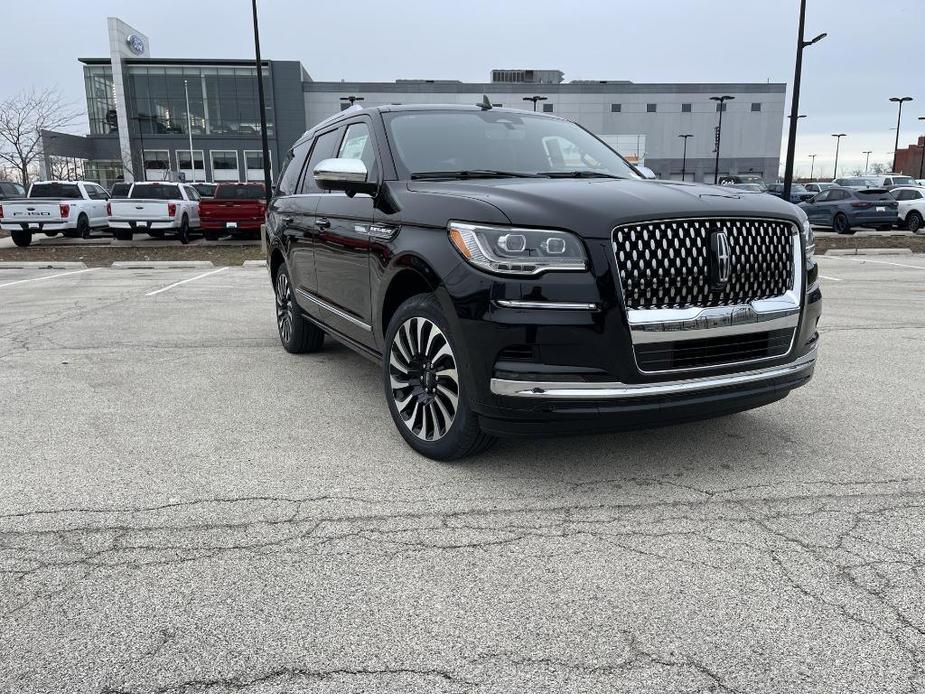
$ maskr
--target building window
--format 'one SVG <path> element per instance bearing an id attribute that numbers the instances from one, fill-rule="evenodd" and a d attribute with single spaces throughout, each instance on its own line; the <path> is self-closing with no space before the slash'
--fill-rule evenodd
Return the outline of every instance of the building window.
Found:
<path id="1" fill-rule="evenodd" d="M 238 160 L 238 153 L 234 150 L 213 150 L 210 152 L 212 167 L 212 177 L 214 181 L 239 181 Z"/>
<path id="2" fill-rule="evenodd" d="M 179 170 L 192 171 L 190 154 L 190 150 L 176 150 L 177 165 Z M 205 171 L 203 150 L 193 150 L 195 162 L 195 169 L 198 171 Z"/>
<path id="3" fill-rule="evenodd" d="M 721 111 L 725 112 L 727 109 L 727 104 L 724 102 L 719 102 L 717 103 L 716 104 L 716 112 L 720 112 Z"/>
<path id="4" fill-rule="evenodd" d="M 613 113 L 617 113 L 621 112 L 622 108 L 622 104 L 616 103 L 612 103 L 611 106 L 611 112 Z"/>
<path id="5" fill-rule="evenodd" d="M 260 181 L 264 181 L 263 164 L 263 154 L 261 150 L 245 150 L 244 155 L 246 174 L 248 180 Z M 273 178 L 272 171 L 273 156 L 271 151 L 270 159 L 271 179 Z"/>
<path id="6" fill-rule="evenodd" d="M 155 180 L 166 180 L 170 167 L 169 150 L 144 150 L 144 167 L 146 172 L 154 172 L 153 176 Z M 148 173 L 148 177 L 151 178 L 152 174 Z"/>
<path id="7" fill-rule="evenodd" d="M 649 113 L 655 113 L 657 110 L 657 105 L 653 103 L 648 103 L 646 109 L 648 114 Z"/>
<path id="8" fill-rule="evenodd" d="M 692 111 L 692 104 L 690 103 L 682 103 L 681 108 L 681 112 L 684 113 L 691 113 Z"/>
<path id="9" fill-rule="evenodd" d="M 85 90 L 86 94 L 90 134 L 98 134 L 116 133 L 118 129 L 116 111 L 114 84 L 111 66 L 92 65 L 84 67 Z"/>
<path id="10" fill-rule="evenodd" d="M 553 104 L 550 104 L 546 103 L 548 104 L 543 104 L 543 112 L 553 112 L 554 110 Z"/>
<path id="11" fill-rule="evenodd" d="M 760 112 L 761 110 L 761 103 L 759 102 L 753 102 L 751 105 L 751 111 L 754 112 Z"/>

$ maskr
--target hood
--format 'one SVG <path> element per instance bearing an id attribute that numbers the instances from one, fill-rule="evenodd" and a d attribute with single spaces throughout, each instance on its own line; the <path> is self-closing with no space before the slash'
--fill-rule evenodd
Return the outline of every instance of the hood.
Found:
<path id="1" fill-rule="evenodd" d="M 634 179 L 566 179 L 531 178 L 527 179 L 484 179 L 468 181 L 412 181 L 408 183 L 408 191 L 481 201 L 498 209 L 514 226 L 547 227 L 569 230 L 585 238 L 608 238 L 616 225 L 639 221 L 672 218 L 718 216 L 773 217 L 797 221 L 800 215 L 795 206 L 771 195 L 732 189 L 727 187 L 669 181 Z M 460 221 L 487 222 L 486 218 Z"/>

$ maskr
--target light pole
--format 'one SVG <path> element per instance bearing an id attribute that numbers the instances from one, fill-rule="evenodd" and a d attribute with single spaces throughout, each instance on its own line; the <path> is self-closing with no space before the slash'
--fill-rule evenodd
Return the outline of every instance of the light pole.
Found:
<path id="1" fill-rule="evenodd" d="M 188 80 L 184 80 L 184 85 L 186 102 L 187 120 L 189 143 L 191 162 L 192 176 L 192 180 L 194 183 L 196 179 L 195 168 L 195 161 L 193 151 L 191 117 L 188 87 Z"/>
<path id="2" fill-rule="evenodd" d="M 923 140 L 922 147 L 922 153 L 920 163 L 919 179 L 925 178 L 925 140 Z M 918 117 L 918 121 L 925 121 L 925 116 Z"/>
<path id="3" fill-rule="evenodd" d="M 679 134 L 678 137 L 683 139 L 682 169 L 682 181 L 686 180 L 685 179 L 686 173 L 686 155 L 688 139 L 694 136 L 691 134 Z"/>
<path id="4" fill-rule="evenodd" d="M 343 96 L 338 99 L 343 102 L 348 102 L 351 106 L 355 104 L 355 102 L 362 101 L 366 98 L 359 96 L 350 95 L 348 96 Z"/>
<path id="5" fill-rule="evenodd" d="M 898 112 L 896 134 L 893 156 L 892 172 L 895 172 L 897 160 L 897 155 L 900 131 L 902 108 L 903 102 L 912 101 L 914 98 L 906 96 L 907 97 L 891 97 L 888 101 L 898 103 Z"/>
<path id="6" fill-rule="evenodd" d="M 254 32 L 256 74 L 258 90 L 258 99 L 260 114 L 261 133 L 265 191 L 265 198 L 268 209 L 269 208 L 272 195 L 272 186 L 270 166 L 268 138 L 262 64 L 260 51 L 258 17 L 257 10 L 257 0 L 252 0 L 252 5 Z"/>
<path id="7" fill-rule="evenodd" d="M 806 11 L 806 0 L 801 0 L 799 18 L 793 92 L 792 96 L 788 143 L 782 196 L 784 200 L 789 200 L 790 196 L 793 174 L 799 105 L 801 82 L 803 52 L 805 48 L 814 44 L 826 37 L 827 33 L 821 33 L 809 41 L 804 40 L 805 17 Z"/>
<path id="8" fill-rule="evenodd" d="M 533 111 L 536 112 L 537 108 L 537 102 L 547 100 L 547 97 L 543 96 L 536 95 L 528 97 L 523 97 L 523 101 L 533 101 Z"/>
<path id="9" fill-rule="evenodd" d="M 867 174 L 869 167 L 869 157 L 872 152 L 873 151 L 863 151 L 862 153 L 866 154 L 864 173 Z"/>
<path id="10" fill-rule="evenodd" d="M 719 114 L 719 120 L 716 132 L 715 147 L 714 185 L 718 184 L 718 175 L 722 125 L 722 119 L 726 101 L 732 100 L 736 97 L 728 95 L 710 97 L 710 99 L 717 102 Z"/>
<path id="11" fill-rule="evenodd" d="M 811 165 L 810 180 L 814 179 L 813 178 L 814 165 L 815 159 L 817 155 L 815 154 L 812 154 L 808 155 L 811 160 Z"/>
<path id="12" fill-rule="evenodd" d="M 835 163 L 833 174 L 833 181 L 837 176 L 837 167 L 839 152 L 840 139 L 847 135 L 844 133 L 837 134 L 832 134 L 832 136 L 836 138 L 836 142 Z"/>

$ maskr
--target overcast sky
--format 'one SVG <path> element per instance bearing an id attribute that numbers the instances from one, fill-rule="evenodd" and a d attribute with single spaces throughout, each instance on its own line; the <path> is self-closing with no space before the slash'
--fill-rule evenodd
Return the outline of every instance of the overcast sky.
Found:
<path id="1" fill-rule="evenodd" d="M 488 81 L 491 68 L 547 68 L 564 70 L 566 79 L 621 79 L 642 82 L 792 82 L 799 0 L 461 0 L 353 0 L 349 2 L 320 2 L 316 0 L 260 0 L 263 57 L 299 60 L 316 80 L 392 81 L 401 77 Z M 896 113 L 889 96 L 914 96 L 916 101 L 905 106 L 901 142 L 910 143 L 925 129 L 925 81 L 922 70 L 922 37 L 925 30 L 925 0 L 808 0 L 807 38 L 826 31 L 829 37 L 805 51 L 800 131 L 797 154 L 797 173 L 809 173 L 808 153 L 817 153 L 816 171 L 832 167 L 835 132 L 845 132 L 839 161 L 848 166 L 864 164 L 863 150 L 873 150 L 871 161 L 891 163 Z M 80 57 L 108 57 L 106 16 L 118 16 L 149 36 L 154 57 L 239 58 L 253 55 L 250 0 L 19 0 L 2 4 L 4 70 L 0 71 L 0 99 L 23 88 L 56 86 L 85 110 Z"/>

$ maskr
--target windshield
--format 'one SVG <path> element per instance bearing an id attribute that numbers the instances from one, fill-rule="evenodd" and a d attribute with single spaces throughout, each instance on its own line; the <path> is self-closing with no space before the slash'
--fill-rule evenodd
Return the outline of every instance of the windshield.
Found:
<path id="1" fill-rule="evenodd" d="M 128 198 L 135 199 L 177 200 L 182 198 L 178 186 L 174 184 L 135 184 Z"/>
<path id="2" fill-rule="evenodd" d="M 253 184 L 251 185 L 221 185 L 217 187 L 214 195 L 215 199 L 258 200 L 265 198 L 264 186 L 260 184 Z"/>
<path id="3" fill-rule="evenodd" d="M 68 199 L 81 199 L 82 196 L 77 184 L 71 184 L 52 182 L 54 183 L 37 183 L 32 186 L 28 195 L 29 198 L 45 198 Z"/>
<path id="4" fill-rule="evenodd" d="M 406 178 L 414 175 L 468 172 L 484 175 L 501 172 L 519 175 L 579 175 L 638 178 L 638 174 L 616 153 L 592 135 L 573 123 L 547 117 L 492 111 L 419 111 L 385 113 L 391 143 L 400 174 Z"/>
<path id="5" fill-rule="evenodd" d="M 125 198 L 128 194 L 131 187 L 131 183 L 118 183 L 114 184 L 111 190 L 111 198 Z"/>

